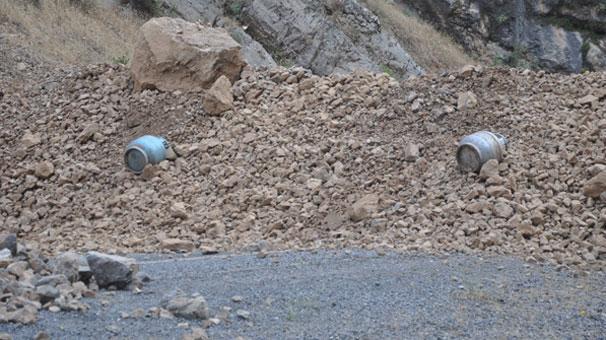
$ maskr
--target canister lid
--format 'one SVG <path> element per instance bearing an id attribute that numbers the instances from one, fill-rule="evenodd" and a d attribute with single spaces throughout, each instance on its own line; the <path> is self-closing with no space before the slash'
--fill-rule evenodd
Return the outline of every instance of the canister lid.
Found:
<path id="1" fill-rule="evenodd" d="M 457 160 L 460 167 L 462 171 L 467 172 L 478 172 L 481 167 L 481 162 L 480 155 L 477 149 L 473 145 L 469 144 L 463 144 L 458 147 L 457 153 Z"/>
<path id="2" fill-rule="evenodd" d="M 125 161 L 128 168 L 132 171 L 136 173 L 141 173 L 148 162 L 148 158 L 144 151 L 135 146 L 131 146 L 126 150 L 125 155 Z"/>

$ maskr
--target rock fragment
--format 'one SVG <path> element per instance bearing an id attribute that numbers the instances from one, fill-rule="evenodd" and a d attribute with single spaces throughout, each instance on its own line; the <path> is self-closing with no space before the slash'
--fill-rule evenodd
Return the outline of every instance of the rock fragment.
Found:
<path id="1" fill-rule="evenodd" d="M 357 222 L 365 219 L 371 216 L 371 214 L 378 210 L 379 196 L 375 194 L 368 194 L 363 197 L 353 204 L 349 211 L 349 217 L 352 221 Z"/>
<path id="2" fill-rule="evenodd" d="M 606 171 L 603 171 L 598 174 L 585 183 L 583 187 L 583 192 L 586 196 L 594 198 L 598 198 L 604 192 L 606 192 Z"/>
<path id="3" fill-rule="evenodd" d="M 161 240 L 160 245 L 162 249 L 164 249 L 172 251 L 176 251 L 191 252 L 195 247 L 194 243 L 191 241 L 173 238 L 168 238 L 170 239 L 165 239 Z"/>
<path id="4" fill-rule="evenodd" d="M 418 159 L 420 154 L 418 145 L 413 143 L 408 143 L 405 148 L 404 151 L 404 157 L 405 161 L 409 162 L 413 162 L 417 160 Z"/>
<path id="5" fill-rule="evenodd" d="M 176 316 L 188 319 L 194 319 L 205 320 L 209 318 L 209 313 L 207 304 L 205 299 L 201 296 L 188 297 L 183 295 L 177 294 L 177 295 L 164 302 L 161 306 Z"/>
<path id="6" fill-rule="evenodd" d="M 473 92 L 469 91 L 465 91 L 467 92 L 460 93 L 458 97 L 457 103 L 457 107 L 459 111 L 463 111 L 474 108 L 478 105 L 478 100 L 476 96 Z"/>
<path id="7" fill-rule="evenodd" d="M 233 97 L 231 87 L 231 83 L 226 76 L 222 75 L 222 76 L 218 78 L 210 89 L 206 93 L 204 97 L 203 103 L 205 111 L 212 115 L 219 115 L 224 112 L 231 109 L 233 106 Z"/>
<path id="8" fill-rule="evenodd" d="M 134 276 L 138 270 L 138 265 L 135 260 L 129 258 L 113 255 L 105 254 L 93 251 L 87 253 L 86 258 L 95 279 L 100 288 L 105 288 L 110 286 L 114 286 L 119 289 L 125 289 L 132 281 Z"/>
<path id="9" fill-rule="evenodd" d="M 16 234 L 12 233 L 4 233 L 0 234 L 0 250 L 4 249 L 8 249 L 13 256 L 17 256 L 17 238 Z"/>
<path id="10" fill-rule="evenodd" d="M 484 180 L 495 177 L 499 176 L 499 164 L 497 160 L 495 159 L 491 159 L 482 165 L 482 166 L 480 170 L 479 177 L 480 179 Z"/>
<path id="11" fill-rule="evenodd" d="M 35 168 L 35 176 L 41 179 L 46 179 L 53 175 L 55 170 L 54 167 L 53 163 L 52 163 L 48 161 L 42 161 L 37 164 Z"/>

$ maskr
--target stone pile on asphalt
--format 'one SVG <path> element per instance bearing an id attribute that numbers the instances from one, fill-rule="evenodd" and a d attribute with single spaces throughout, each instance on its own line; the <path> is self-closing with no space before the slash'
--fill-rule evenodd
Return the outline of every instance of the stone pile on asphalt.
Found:
<path id="1" fill-rule="evenodd" d="M 51 258 L 47 258 L 29 244 L 17 243 L 16 234 L 0 234 L 0 322 L 12 322 L 28 324 L 36 322 L 39 309 L 46 309 L 52 312 L 67 311 L 86 311 L 90 307 L 79 300 L 83 297 L 94 298 L 99 287 L 106 288 L 122 289 L 132 284 L 143 285 L 145 277 L 137 278 L 130 276 L 137 267 L 133 260 L 110 255 L 92 252 L 85 257 L 73 252 L 66 252 Z M 130 265 L 125 270 L 125 264 Z"/>
<path id="2" fill-rule="evenodd" d="M 486 252 L 517 255 L 533 261 L 548 261 L 563 265 L 602 267 L 606 262 L 606 195 L 604 191 L 606 124 L 606 74 L 561 75 L 521 70 L 468 68 L 463 71 L 423 76 L 398 83 L 385 74 L 359 73 L 318 77 L 305 70 L 280 68 L 258 72 L 246 68 L 232 87 L 233 103 L 212 114 L 204 110 L 205 89 L 187 92 L 134 91 L 128 70 L 118 66 L 97 65 L 57 69 L 40 63 L 18 74 L 9 58 L 0 70 L 0 86 L 5 94 L 0 104 L 0 224 L 47 255 L 71 250 L 117 252 L 192 251 L 242 251 L 256 247 L 271 250 L 324 247 L 355 247 L 442 252 Z M 479 174 L 460 173 L 455 158 L 457 143 L 463 136 L 483 129 L 503 133 L 511 141 L 503 162 L 493 162 Z M 173 144 L 172 160 L 147 167 L 141 176 L 128 172 L 123 163 L 123 148 L 130 139 L 145 133 L 162 135 Z"/>

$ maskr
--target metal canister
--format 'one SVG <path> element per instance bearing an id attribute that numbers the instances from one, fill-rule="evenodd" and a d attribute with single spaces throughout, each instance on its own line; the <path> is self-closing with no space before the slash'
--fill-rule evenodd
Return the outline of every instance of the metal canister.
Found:
<path id="1" fill-rule="evenodd" d="M 503 158 L 504 153 L 508 142 L 507 138 L 500 134 L 487 131 L 480 131 L 464 137 L 459 143 L 457 151 L 457 161 L 461 170 L 467 172 L 479 172 L 484 163 L 491 159 L 496 159 L 500 162 Z"/>
<path id="2" fill-rule="evenodd" d="M 145 135 L 135 139 L 128 144 L 125 150 L 124 155 L 126 166 L 132 171 L 136 173 L 141 173 L 147 164 L 156 164 L 166 159 L 167 150 L 169 146 L 168 142 L 163 138 L 149 135 Z"/>

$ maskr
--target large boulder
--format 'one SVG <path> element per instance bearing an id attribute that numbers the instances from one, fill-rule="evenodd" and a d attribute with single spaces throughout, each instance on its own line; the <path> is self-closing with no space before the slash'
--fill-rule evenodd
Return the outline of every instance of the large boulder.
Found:
<path id="1" fill-rule="evenodd" d="M 240 45 L 222 28 L 213 28 L 188 22 L 182 19 L 161 17 L 152 19 L 141 27 L 134 53 L 131 68 L 134 81 L 135 90 L 156 89 L 167 91 L 180 90 L 189 90 L 198 88 L 209 89 L 220 76 L 224 75 L 232 82 L 239 80 L 240 73 L 245 64 L 240 49 Z"/>
<path id="2" fill-rule="evenodd" d="M 95 279 L 100 288 L 105 288 L 110 286 L 114 286 L 119 289 L 124 289 L 130 284 L 138 271 L 138 265 L 135 260 L 129 258 L 113 255 L 105 254 L 92 251 L 87 253 L 86 258 Z"/>

